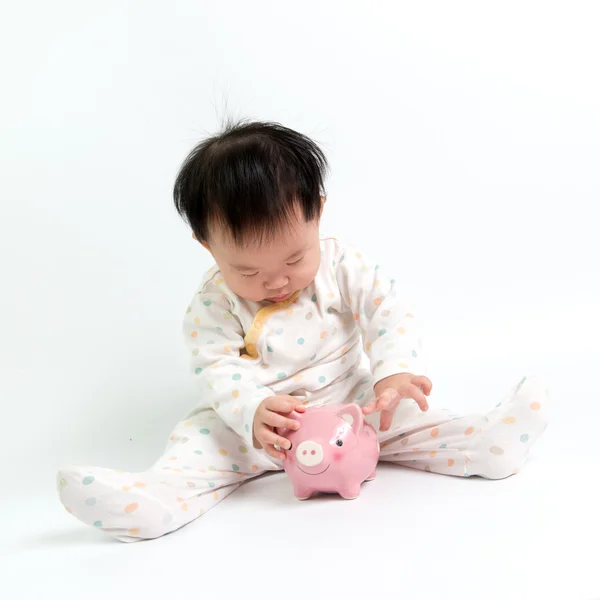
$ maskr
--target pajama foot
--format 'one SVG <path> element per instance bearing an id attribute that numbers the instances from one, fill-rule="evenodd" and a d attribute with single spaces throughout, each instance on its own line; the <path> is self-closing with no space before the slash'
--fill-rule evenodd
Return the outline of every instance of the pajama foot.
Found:
<path id="1" fill-rule="evenodd" d="M 477 475 L 492 479 L 502 479 L 519 472 L 531 447 L 547 427 L 547 406 L 548 392 L 544 385 L 537 379 L 524 378 L 491 412 L 481 418 L 478 428 L 467 429 L 466 434 L 472 429 L 473 438 L 467 451 L 468 461 L 465 475 Z"/>
<path id="2" fill-rule="evenodd" d="M 445 411 L 429 411 L 425 413 L 410 414 L 410 405 L 398 410 L 403 411 L 407 421 L 413 420 L 412 429 L 400 430 L 382 443 L 380 460 L 430 472 L 462 477 L 478 476 L 490 479 L 502 479 L 518 472 L 524 462 L 531 447 L 544 431 L 547 424 L 548 391 L 538 379 L 523 378 L 493 410 L 484 415 L 470 415 L 450 419 Z"/>
<path id="3" fill-rule="evenodd" d="M 239 486 L 233 485 L 215 491 L 190 488 L 188 484 L 169 480 L 169 475 L 151 471 L 140 473 L 128 473 L 105 468 L 75 466 L 59 470 L 58 485 L 60 499 L 68 512 L 84 523 L 104 532 L 121 541 L 129 542 L 160 537 L 175 530 L 196 519 Z"/>
<path id="4" fill-rule="evenodd" d="M 59 497 L 68 512 L 84 523 L 104 532 L 122 541 L 134 541 L 159 537 L 177 528 L 183 524 L 177 524 L 178 518 L 173 509 L 161 501 L 154 492 L 159 483 L 149 482 L 143 474 L 126 473 L 105 468 L 76 466 L 63 469 L 58 474 Z"/>

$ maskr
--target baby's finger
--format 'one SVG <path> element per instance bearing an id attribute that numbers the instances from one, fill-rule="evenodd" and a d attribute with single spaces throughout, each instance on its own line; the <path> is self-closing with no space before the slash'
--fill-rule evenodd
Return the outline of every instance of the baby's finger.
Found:
<path id="1" fill-rule="evenodd" d="M 396 390 L 390 388 L 385 390 L 377 399 L 376 406 L 378 410 L 390 410 L 396 408 L 399 402 L 399 396 Z"/>
<path id="2" fill-rule="evenodd" d="M 364 415 L 368 415 L 373 413 L 376 411 L 377 407 L 377 399 L 374 399 L 372 402 L 362 408 L 362 411 Z"/>
<path id="3" fill-rule="evenodd" d="M 407 392 L 411 398 L 415 400 L 422 411 L 427 411 L 429 407 L 426 397 L 422 390 L 414 384 L 412 384 L 407 388 Z"/>
<path id="4" fill-rule="evenodd" d="M 264 444 L 276 445 L 285 450 L 290 450 L 292 446 L 290 441 L 285 438 L 266 428 L 263 437 L 258 439 Z"/>
<path id="5" fill-rule="evenodd" d="M 284 429 L 289 429 L 294 431 L 298 430 L 300 426 L 299 422 L 293 419 L 287 418 L 275 412 L 267 411 L 263 417 L 263 422 L 272 427 Z"/>
<path id="6" fill-rule="evenodd" d="M 382 410 L 380 418 L 380 428 L 379 426 L 380 431 L 386 431 L 390 429 L 392 423 L 394 411 Z"/>
<path id="7" fill-rule="evenodd" d="M 276 459 L 278 459 L 283 460 L 285 457 L 285 453 L 276 449 L 273 445 L 268 444 L 263 446 L 263 448 L 268 455 Z"/>
<path id="8" fill-rule="evenodd" d="M 274 431 L 262 422 L 255 430 L 255 436 L 262 446 L 264 447 L 268 445 L 273 445 L 270 434 Z"/>
<path id="9" fill-rule="evenodd" d="M 421 388 L 425 395 L 428 396 L 431 394 L 432 388 L 432 383 L 430 379 L 424 376 L 418 376 L 412 379 L 412 383 Z"/>
<path id="10" fill-rule="evenodd" d="M 297 399 L 291 397 L 273 396 L 267 404 L 267 408 L 272 411 L 279 413 L 288 414 L 295 410 L 297 406 L 301 405 L 301 401 Z"/>

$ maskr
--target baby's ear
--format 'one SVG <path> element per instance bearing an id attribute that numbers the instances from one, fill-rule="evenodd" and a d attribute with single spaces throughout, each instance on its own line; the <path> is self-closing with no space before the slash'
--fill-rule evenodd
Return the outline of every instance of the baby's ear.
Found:
<path id="1" fill-rule="evenodd" d="M 194 231 L 193 233 L 192 231 L 192 238 L 199 243 L 210 252 L 210 249 L 208 245 L 205 241 L 200 241 L 200 240 Z"/>
<path id="2" fill-rule="evenodd" d="M 320 216 L 322 216 L 325 205 L 327 201 L 327 197 L 323 195 L 321 197 L 321 203 Z"/>
<path id="3" fill-rule="evenodd" d="M 210 247 L 207 242 L 203 241 L 200 242 L 200 243 L 206 250 L 212 254 L 211 248 Z M 197 239 L 196 237 L 195 239 Z"/>

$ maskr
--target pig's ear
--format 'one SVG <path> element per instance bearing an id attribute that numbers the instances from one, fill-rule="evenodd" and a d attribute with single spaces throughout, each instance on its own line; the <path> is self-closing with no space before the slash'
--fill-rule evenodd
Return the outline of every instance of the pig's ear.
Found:
<path id="1" fill-rule="evenodd" d="M 354 432 L 358 433 L 363 424 L 363 417 L 361 409 L 356 403 L 352 403 L 343 407 L 337 414 L 351 425 Z"/>

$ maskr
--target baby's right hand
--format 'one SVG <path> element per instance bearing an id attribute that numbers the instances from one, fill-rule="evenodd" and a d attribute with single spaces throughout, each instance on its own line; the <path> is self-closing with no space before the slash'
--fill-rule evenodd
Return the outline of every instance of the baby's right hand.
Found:
<path id="1" fill-rule="evenodd" d="M 255 414 L 253 426 L 254 445 L 258 448 L 262 447 L 271 457 L 281 459 L 285 458 L 285 453 L 277 450 L 274 445 L 286 450 L 290 449 L 291 443 L 285 438 L 277 434 L 273 429 L 278 428 L 285 428 L 295 431 L 299 429 L 299 422 L 284 415 L 290 415 L 293 411 L 304 412 L 305 408 L 299 399 L 288 395 L 267 397 L 259 406 Z"/>

